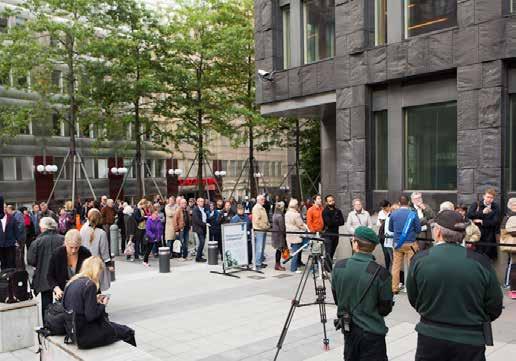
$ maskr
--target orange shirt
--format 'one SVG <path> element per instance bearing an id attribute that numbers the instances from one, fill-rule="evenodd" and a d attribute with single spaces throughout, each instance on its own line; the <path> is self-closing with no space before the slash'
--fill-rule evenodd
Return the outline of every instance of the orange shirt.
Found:
<path id="1" fill-rule="evenodd" d="M 322 214 L 323 210 L 322 206 L 313 205 L 313 206 L 309 208 L 306 215 L 307 221 L 307 225 L 311 232 L 322 232 L 324 228 L 324 223 Z"/>

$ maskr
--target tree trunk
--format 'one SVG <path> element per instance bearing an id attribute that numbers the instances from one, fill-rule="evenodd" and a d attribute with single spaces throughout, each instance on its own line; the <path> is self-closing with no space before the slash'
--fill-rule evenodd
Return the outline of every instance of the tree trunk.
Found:
<path id="1" fill-rule="evenodd" d="M 255 171 L 256 167 L 255 168 L 254 151 L 254 136 L 253 127 L 251 124 L 249 127 L 249 147 L 248 172 L 250 192 L 251 198 L 255 198 L 257 195 L 257 187 L 255 175 Z"/>
<path id="2" fill-rule="evenodd" d="M 136 172 L 137 195 L 139 200 L 143 198 L 143 185 L 142 168 L 141 145 L 141 131 L 140 133 L 141 125 L 140 112 L 139 99 L 134 104 L 134 111 L 135 145 L 135 155 L 134 164 Z"/>
<path id="3" fill-rule="evenodd" d="M 204 190 L 204 186 L 202 181 L 203 175 L 204 154 L 203 141 L 203 126 L 202 122 L 203 118 L 203 112 L 201 108 L 202 94 L 200 87 L 198 87 L 197 92 L 197 102 L 198 106 L 197 111 L 197 125 L 198 133 L 197 156 L 198 160 L 197 179 L 198 186 L 197 195 L 199 197 L 203 197 Z M 198 84 L 200 84 L 200 76 L 198 71 Z"/>
<path id="4" fill-rule="evenodd" d="M 297 188 L 298 193 L 297 195 L 299 202 L 303 202 L 303 197 L 302 184 L 300 168 L 300 123 L 298 118 L 296 118 L 296 122 L 295 143 L 295 166 L 297 178 L 298 187 Z"/>
<path id="5" fill-rule="evenodd" d="M 75 94 L 75 70 L 74 55 L 75 43 L 73 37 L 67 34 L 67 38 L 68 64 L 67 64 L 69 73 L 68 76 L 68 94 L 70 102 L 68 116 L 70 138 L 69 153 L 70 153 L 69 158 L 72 163 L 72 172 L 71 179 L 72 183 L 71 198 L 72 204 L 75 206 L 77 184 L 77 179 L 76 164 L 77 160 L 76 153 L 76 142 L 77 120 L 77 104 Z"/>

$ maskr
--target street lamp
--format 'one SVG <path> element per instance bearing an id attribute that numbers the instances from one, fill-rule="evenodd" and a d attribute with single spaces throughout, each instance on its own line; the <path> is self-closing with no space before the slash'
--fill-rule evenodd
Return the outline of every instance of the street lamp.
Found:
<path id="1" fill-rule="evenodd" d="M 168 172 L 169 175 L 174 176 L 172 175 L 179 176 L 183 173 L 183 170 L 181 169 L 169 169 Z"/>
<path id="2" fill-rule="evenodd" d="M 36 170 L 38 173 L 45 174 L 52 174 L 57 172 L 58 170 L 58 169 L 57 165 L 45 165 L 41 164 L 36 166 Z"/>
<path id="3" fill-rule="evenodd" d="M 263 175 L 259 172 L 255 173 L 254 172 L 254 177 L 257 178 L 261 178 Z"/>
<path id="4" fill-rule="evenodd" d="M 287 186 L 281 186 L 280 189 L 282 191 L 287 192 L 289 191 L 289 187 Z"/>
<path id="5" fill-rule="evenodd" d="M 112 167 L 111 170 L 110 170 L 113 175 L 123 175 L 127 173 L 128 171 L 128 169 L 124 167 L 119 168 L 115 167 Z"/>
<path id="6" fill-rule="evenodd" d="M 218 170 L 214 172 L 215 176 L 218 177 L 222 177 L 226 176 L 226 171 L 218 171 Z"/>

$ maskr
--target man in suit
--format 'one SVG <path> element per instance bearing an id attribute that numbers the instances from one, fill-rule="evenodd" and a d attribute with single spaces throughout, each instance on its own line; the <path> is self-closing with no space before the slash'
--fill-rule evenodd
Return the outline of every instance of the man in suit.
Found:
<path id="1" fill-rule="evenodd" d="M 13 212 L 9 213 L 9 209 L 2 207 L 4 216 L 1 218 L 0 239 L 0 269 L 3 270 L 9 268 L 16 268 L 16 248 L 18 241 L 21 237 L 19 233 L 19 229 L 16 224 L 16 221 L 12 213 Z"/>
<path id="2" fill-rule="evenodd" d="M 195 206 L 192 211 L 192 230 L 197 234 L 198 240 L 198 246 L 195 261 L 205 263 L 207 260 L 203 257 L 203 253 L 206 235 L 207 214 L 204 205 L 205 200 L 202 197 L 198 198 Z"/>

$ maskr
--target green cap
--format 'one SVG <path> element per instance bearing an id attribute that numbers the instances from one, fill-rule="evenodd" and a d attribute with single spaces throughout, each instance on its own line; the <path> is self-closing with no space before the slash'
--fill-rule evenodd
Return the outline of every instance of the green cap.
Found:
<path id="1" fill-rule="evenodd" d="M 356 239 L 357 238 L 361 240 L 370 242 L 376 245 L 379 244 L 379 240 L 376 234 L 373 230 L 369 228 L 364 226 L 359 226 L 361 227 L 356 228 L 354 235 Z"/>

